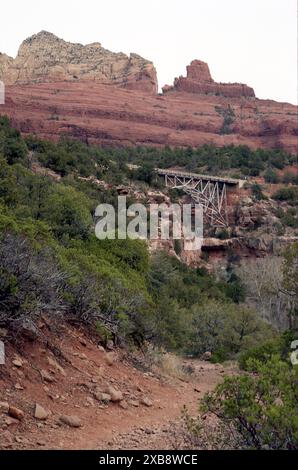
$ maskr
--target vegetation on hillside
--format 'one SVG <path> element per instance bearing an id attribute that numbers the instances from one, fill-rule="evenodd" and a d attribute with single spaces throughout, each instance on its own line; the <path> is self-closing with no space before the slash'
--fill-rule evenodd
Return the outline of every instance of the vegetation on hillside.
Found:
<path id="1" fill-rule="evenodd" d="M 240 376 L 227 379 L 204 399 L 204 412 L 214 413 L 230 431 L 236 434 L 241 446 L 251 448 L 293 449 L 298 447 L 297 396 L 297 367 L 290 363 L 288 350 L 290 337 L 281 338 L 254 310 L 243 305 L 247 288 L 235 273 L 230 273 L 228 281 L 219 281 L 202 269 L 192 269 L 162 252 L 150 256 L 145 242 L 138 240 L 98 240 L 94 234 L 94 210 L 101 201 L 116 204 L 117 193 L 112 185 L 133 179 L 152 185 L 157 183 L 153 166 L 183 166 L 192 171 L 204 168 L 211 172 L 236 168 L 240 175 L 255 175 L 271 167 L 280 169 L 292 162 L 292 157 L 281 151 L 250 150 L 245 147 L 227 147 L 220 149 L 208 146 L 197 149 L 162 149 L 138 148 L 121 150 L 89 147 L 81 143 L 64 140 L 56 144 L 29 137 L 24 140 L 3 116 L 0 120 L 0 328 L 7 328 L 10 339 L 20 340 L 25 323 L 41 335 L 38 326 L 41 313 L 50 316 L 54 322 L 63 320 L 88 326 L 105 341 L 110 338 L 131 348 L 142 347 L 148 342 L 160 348 L 199 356 L 208 351 L 212 351 L 212 360 L 219 361 L 238 357 L 244 372 Z M 286 250 L 283 266 L 283 275 L 279 287 L 290 306 L 291 338 L 295 336 L 297 312 L 297 243 Z M 275 199 L 296 202 L 297 190 L 291 186 L 276 193 Z M 35 173 L 31 170 L 33 161 L 57 173 L 60 178 Z M 141 169 L 131 170 L 126 166 L 127 161 L 143 165 Z M 89 176 L 104 180 L 109 186 L 95 185 Z M 262 198 L 262 192 L 256 186 L 255 194 Z M 200 432 L 192 423 L 191 432 Z"/>
<path id="2" fill-rule="evenodd" d="M 104 189 L 87 180 L 82 181 L 77 174 L 92 175 L 114 181 L 129 176 L 129 169 L 116 161 L 110 161 L 106 150 L 90 148 L 78 142 L 62 142 L 55 144 L 29 138 L 25 141 L 18 132 L 12 129 L 6 119 L 2 117 L 0 135 L 1 164 L 0 169 L 0 250 L 2 254 L 0 264 L 1 273 L 0 326 L 9 327 L 13 332 L 21 330 L 24 321 L 29 319 L 36 327 L 39 314 L 45 311 L 54 317 L 58 315 L 75 322 L 82 322 L 110 334 L 127 343 L 141 345 L 148 340 L 161 347 L 200 355 L 210 348 L 222 359 L 230 357 L 258 341 L 260 336 L 269 337 L 273 333 L 265 327 L 254 312 L 237 305 L 244 295 L 238 280 L 231 278 L 229 282 L 220 282 L 202 270 L 193 270 L 161 252 L 149 258 L 146 243 L 136 240 L 98 240 L 94 234 L 94 211 L 99 202 L 116 202 L 116 194 L 112 188 Z M 62 179 L 58 181 L 50 177 L 33 173 L 30 169 L 32 152 L 39 162 L 60 174 Z M 135 177 L 150 184 L 152 175 L 149 168 L 145 167 L 137 171 Z M 241 321 L 246 323 L 245 331 L 241 332 Z M 233 326 L 233 341 L 229 330 Z"/>

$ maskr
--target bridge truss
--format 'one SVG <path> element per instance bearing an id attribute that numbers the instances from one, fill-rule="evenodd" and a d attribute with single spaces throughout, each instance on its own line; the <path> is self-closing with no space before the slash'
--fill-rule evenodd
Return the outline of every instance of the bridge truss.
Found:
<path id="1" fill-rule="evenodd" d="M 166 187 L 174 189 L 182 189 L 187 194 L 197 203 L 202 205 L 204 214 L 211 226 L 218 227 L 228 227 L 227 210 L 227 184 L 236 184 L 219 178 L 215 178 L 197 175 L 176 173 L 171 171 L 162 170 L 158 172 L 160 176 L 164 177 Z"/>

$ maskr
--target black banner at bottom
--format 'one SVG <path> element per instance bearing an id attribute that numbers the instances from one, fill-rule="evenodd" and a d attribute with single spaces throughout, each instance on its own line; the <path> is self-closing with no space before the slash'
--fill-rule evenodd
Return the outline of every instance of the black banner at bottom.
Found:
<path id="1" fill-rule="evenodd" d="M 265 463 L 267 468 L 271 461 L 275 465 L 284 465 L 297 463 L 297 451 L 144 451 L 104 451 L 0 451 L 0 468 L 5 469 L 14 465 L 16 469 L 25 467 L 30 464 L 30 469 L 35 468 L 53 468 L 54 465 L 63 464 L 69 468 L 69 465 L 75 467 L 79 465 L 85 470 L 90 469 L 99 469 L 104 467 L 108 467 L 118 469 L 130 469 L 132 470 L 141 468 L 169 466 L 179 467 L 184 466 L 188 467 L 197 466 L 203 468 L 209 467 L 213 465 L 220 465 L 227 464 L 233 467 L 240 464 L 251 465 Z"/>

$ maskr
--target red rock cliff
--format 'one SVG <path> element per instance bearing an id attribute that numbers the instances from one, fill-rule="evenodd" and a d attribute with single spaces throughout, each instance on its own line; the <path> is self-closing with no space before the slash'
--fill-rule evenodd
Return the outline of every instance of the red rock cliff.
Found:
<path id="1" fill-rule="evenodd" d="M 135 89 L 151 93 L 157 93 L 157 76 L 153 63 L 132 52 L 129 57 L 122 53 L 114 53 L 103 48 L 100 43 L 95 43 L 84 45 L 67 42 L 51 33 L 43 31 L 26 39 L 21 45 L 15 59 L 0 54 L 0 78 L 6 85 L 64 81 L 76 81 L 80 80 L 93 81 L 109 84 L 115 84 L 131 89 Z"/>
<path id="2" fill-rule="evenodd" d="M 236 83 L 218 83 L 213 80 L 210 73 L 208 65 L 204 62 L 195 59 L 187 68 L 187 77 L 180 77 L 175 79 L 173 87 L 166 85 L 163 89 L 164 94 L 173 91 L 179 91 L 197 94 L 214 94 L 218 96 L 233 97 L 256 97 L 253 89 L 244 84 Z"/>

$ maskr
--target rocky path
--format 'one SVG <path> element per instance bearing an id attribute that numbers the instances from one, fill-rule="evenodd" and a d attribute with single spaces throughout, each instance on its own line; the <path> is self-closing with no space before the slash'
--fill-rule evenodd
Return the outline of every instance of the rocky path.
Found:
<path id="1" fill-rule="evenodd" d="M 182 408 L 185 404 L 191 411 L 195 412 L 199 400 L 206 391 L 213 389 L 226 373 L 233 373 L 233 371 L 202 361 L 189 360 L 186 364 L 192 367 L 193 373 L 184 380 L 166 375 L 160 372 L 151 373 L 132 366 L 123 353 L 119 351 L 106 351 L 75 331 L 65 327 L 65 333 L 59 342 L 65 359 L 58 359 L 49 350 L 42 347 L 35 342 L 26 344 L 21 353 L 11 347 L 7 347 L 7 360 L 5 366 L 0 366 L 0 449 L 171 449 L 175 447 L 173 440 L 173 431 L 179 423 Z"/>

